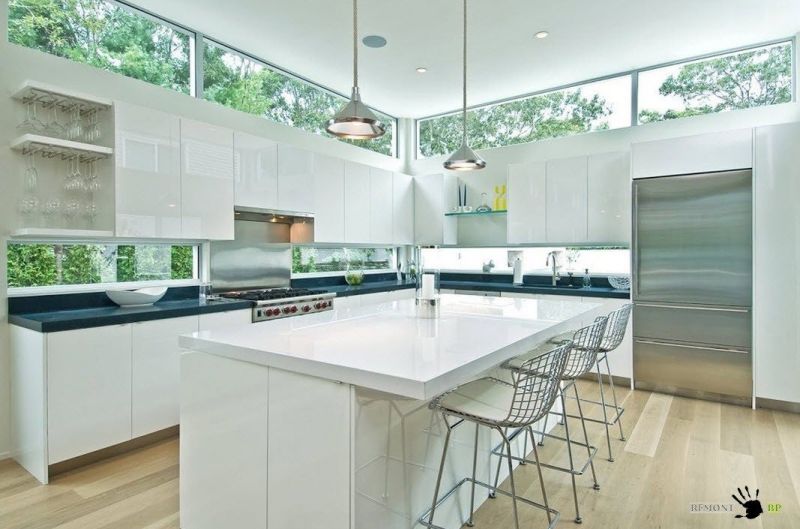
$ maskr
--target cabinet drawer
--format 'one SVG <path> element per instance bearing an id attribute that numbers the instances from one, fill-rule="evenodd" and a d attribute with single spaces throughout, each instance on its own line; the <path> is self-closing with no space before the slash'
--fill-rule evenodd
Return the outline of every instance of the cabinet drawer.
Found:
<path id="1" fill-rule="evenodd" d="M 664 343 L 634 339 L 634 377 L 637 387 L 643 387 L 665 391 L 695 395 L 710 394 L 749 398 L 752 393 L 752 375 L 751 354 L 747 352 L 736 352 L 720 349 Z"/>
<path id="2" fill-rule="evenodd" d="M 634 335 L 638 338 L 645 338 L 663 341 L 675 341 L 695 343 L 714 344 L 727 347 L 750 349 L 752 341 L 751 314 L 747 309 L 716 309 L 697 307 L 681 307 L 644 303 L 636 303 L 634 311 Z"/>

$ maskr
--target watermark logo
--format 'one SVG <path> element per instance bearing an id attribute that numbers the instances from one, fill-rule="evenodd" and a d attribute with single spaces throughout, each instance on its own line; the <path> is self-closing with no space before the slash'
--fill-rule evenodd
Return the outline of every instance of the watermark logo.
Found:
<path id="1" fill-rule="evenodd" d="M 734 518 L 741 518 L 754 519 L 759 517 L 764 511 L 761 503 L 758 498 L 760 490 L 756 489 L 754 499 L 751 495 L 748 486 L 745 486 L 745 493 L 743 493 L 741 488 L 737 488 L 739 496 L 738 498 L 735 493 L 731 497 L 740 504 L 745 510 L 745 514 L 736 514 Z"/>
<path id="2" fill-rule="evenodd" d="M 752 520 L 758 518 L 764 513 L 773 514 L 781 513 L 782 505 L 779 503 L 769 503 L 763 504 L 759 498 L 760 489 L 755 489 L 755 495 L 752 494 L 748 486 L 744 486 L 744 490 L 737 488 L 735 492 L 731 497 L 737 503 L 729 503 L 698 502 L 689 504 L 689 512 L 693 514 L 733 514 L 735 518 Z"/>

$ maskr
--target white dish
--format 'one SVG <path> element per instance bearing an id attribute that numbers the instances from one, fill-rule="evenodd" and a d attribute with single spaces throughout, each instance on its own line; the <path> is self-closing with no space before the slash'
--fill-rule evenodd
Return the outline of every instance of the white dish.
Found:
<path id="1" fill-rule="evenodd" d="M 608 280 L 613 289 L 630 290 L 630 276 L 618 275 L 611 275 L 613 276 L 608 276 Z"/>
<path id="2" fill-rule="evenodd" d="M 168 287 L 149 287 L 131 291 L 123 290 L 112 290 L 106 291 L 106 294 L 113 302 L 122 307 L 127 307 L 146 306 L 151 305 L 160 300 L 166 293 Z"/>

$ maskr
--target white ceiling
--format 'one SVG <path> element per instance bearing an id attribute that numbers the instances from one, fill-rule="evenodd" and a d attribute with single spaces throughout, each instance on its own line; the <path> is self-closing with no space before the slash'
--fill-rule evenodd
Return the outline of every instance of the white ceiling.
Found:
<path id="1" fill-rule="evenodd" d="M 800 31 L 800 0 L 470 0 L 469 105 L 477 104 L 645 66 L 793 35 Z M 360 0 L 359 37 L 378 33 L 389 41 L 383 49 L 360 48 L 361 89 L 364 100 L 373 107 L 396 116 L 419 117 L 455 109 L 460 106 L 461 1 L 457 0 Z M 351 0 L 226 0 L 134 0 L 137 5 L 343 93 L 349 93 L 351 82 Z M 537 30 L 549 30 L 550 37 L 541 41 L 532 37 Z M 423 76 L 414 71 L 418 65 L 429 69 Z"/>

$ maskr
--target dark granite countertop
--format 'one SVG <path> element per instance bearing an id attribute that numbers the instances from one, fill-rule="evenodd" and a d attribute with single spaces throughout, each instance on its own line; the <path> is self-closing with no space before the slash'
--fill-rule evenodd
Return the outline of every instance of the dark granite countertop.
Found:
<path id="1" fill-rule="evenodd" d="M 392 281 L 374 281 L 366 282 L 356 286 L 344 285 L 327 285 L 318 287 L 318 289 L 336 293 L 338 297 L 344 297 L 374 293 L 388 292 L 392 291 L 415 288 L 415 282 L 401 281 L 394 280 Z"/>
<path id="2" fill-rule="evenodd" d="M 535 285 L 514 285 L 510 283 L 498 282 L 463 281 L 451 281 L 441 281 L 441 289 L 466 290 L 496 292 L 522 293 L 531 294 L 544 294 L 570 296 L 629 299 L 631 294 L 628 290 L 619 290 L 603 286 L 585 288 L 579 287 Z"/>
<path id="3" fill-rule="evenodd" d="M 442 289 L 493 292 L 524 293 L 529 294 L 545 294 L 571 296 L 626 299 L 630 298 L 630 292 L 626 290 L 619 290 L 602 286 L 586 288 L 561 286 L 556 287 L 540 285 L 526 285 L 518 286 L 510 283 L 496 282 L 464 281 L 442 280 L 440 284 Z M 379 281 L 367 282 L 357 286 L 339 285 L 327 285 L 318 288 L 331 292 L 335 292 L 338 297 L 344 297 L 365 294 L 385 292 L 415 288 L 415 282 L 393 281 Z"/>
<path id="4" fill-rule="evenodd" d="M 150 306 L 124 308 L 116 306 L 108 306 L 61 310 L 55 310 L 44 312 L 10 314 L 8 317 L 9 323 L 40 332 L 54 332 L 137 322 L 180 317 L 250 308 L 253 304 L 249 301 L 229 300 L 221 300 L 202 303 L 198 298 L 161 301 Z"/>

